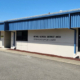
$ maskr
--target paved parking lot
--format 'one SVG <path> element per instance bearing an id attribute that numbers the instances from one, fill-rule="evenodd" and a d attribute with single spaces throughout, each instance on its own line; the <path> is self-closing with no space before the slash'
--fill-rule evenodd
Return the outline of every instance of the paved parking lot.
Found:
<path id="1" fill-rule="evenodd" d="M 80 78 L 80 66 L 76 65 L 70 64 L 59 62 L 52 60 L 43 59 L 32 57 L 25 55 L 20 54 L 16 54 L 8 52 L 4 52 L 0 51 L 0 80 L 79 80 Z"/>

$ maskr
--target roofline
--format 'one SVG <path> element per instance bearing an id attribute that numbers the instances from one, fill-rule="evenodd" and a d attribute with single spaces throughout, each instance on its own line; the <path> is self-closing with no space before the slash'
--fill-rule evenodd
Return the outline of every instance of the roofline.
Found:
<path id="1" fill-rule="evenodd" d="M 13 22 L 22 21 L 34 19 L 43 18 L 54 16 L 56 16 L 68 14 L 76 13 L 80 12 L 80 9 L 73 9 L 75 10 L 62 11 L 53 13 L 40 15 L 28 17 L 16 19 L 8 20 L 0 22 L 0 24 L 3 24 L 5 22 Z"/>
<path id="2" fill-rule="evenodd" d="M 3 22 L 5 21 L 1 22 L 0 23 L 1 24 L 5 23 Z"/>

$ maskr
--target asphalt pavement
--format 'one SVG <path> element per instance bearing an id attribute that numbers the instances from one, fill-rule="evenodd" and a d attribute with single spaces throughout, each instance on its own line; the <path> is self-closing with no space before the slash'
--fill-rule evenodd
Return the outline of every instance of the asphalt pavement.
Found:
<path id="1" fill-rule="evenodd" d="M 13 53 L 9 52 L 0 51 L 0 80 L 80 80 L 80 66 L 78 65 L 76 65 L 68 63 L 60 62 L 52 60 L 51 60 L 40 58 L 33 57 L 28 55 L 18 54 Z"/>

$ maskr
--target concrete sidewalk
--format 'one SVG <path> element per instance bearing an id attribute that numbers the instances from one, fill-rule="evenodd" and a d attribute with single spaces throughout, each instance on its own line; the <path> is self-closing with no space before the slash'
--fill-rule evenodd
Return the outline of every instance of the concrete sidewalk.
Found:
<path id="1" fill-rule="evenodd" d="M 54 57 L 43 55 L 36 54 L 23 52 L 18 51 L 14 50 L 12 50 L 4 49 L 0 48 L 0 51 L 4 52 L 8 52 L 18 54 L 25 55 L 29 57 L 31 56 L 34 57 L 46 59 L 51 60 L 53 60 L 66 63 L 78 65 L 80 65 L 80 61 L 68 59 L 56 57 Z"/>

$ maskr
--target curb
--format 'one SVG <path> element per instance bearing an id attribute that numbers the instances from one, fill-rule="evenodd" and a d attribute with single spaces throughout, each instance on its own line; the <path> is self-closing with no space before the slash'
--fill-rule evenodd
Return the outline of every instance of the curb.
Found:
<path id="1" fill-rule="evenodd" d="M 60 58 L 73 60 L 80 61 L 80 59 L 78 58 L 76 58 L 64 57 L 56 55 L 48 54 L 35 52 L 26 51 L 13 49 L 7 49 L 9 50 L 22 52 L 33 54 L 43 55 L 52 57 L 56 57 Z"/>
<path id="2" fill-rule="evenodd" d="M 69 58 L 58 56 L 53 55 L 52 57 L 52 55 L 48 56 L 50 55 L 43 55 L 42 53 L 42 55 L 34 53 L 35 54 L 24 51 L 15 50 L 9 49 L 4 50 L 6 49 L 1 50 L 3 49 L 0 50 L 0 51 L 7 52 L 11 52 L 12 53 L 24 55 L 29 56 L 40 58 L 44 59 L 53 60 L 55 61 L 67 63 L 76 65 L 80 65 L 80 59 Z"/>

